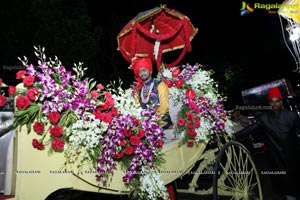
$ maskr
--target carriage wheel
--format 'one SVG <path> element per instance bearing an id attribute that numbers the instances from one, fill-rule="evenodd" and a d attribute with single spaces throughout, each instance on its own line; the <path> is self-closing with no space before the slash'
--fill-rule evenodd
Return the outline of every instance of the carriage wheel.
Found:
<path id="1" fill-rule="evenodd" d="M 257 170 L 253 159 L 249 152 L 240 142 L 230 141 L 225 144 L 217 155 L 216 162 L 214 167 L 213 184 L 213 199 L 216 200 L 222 196 L 222 199 L 245 200 L 262 200 L 262 190 L 260 182 L 259 175 Z"/>

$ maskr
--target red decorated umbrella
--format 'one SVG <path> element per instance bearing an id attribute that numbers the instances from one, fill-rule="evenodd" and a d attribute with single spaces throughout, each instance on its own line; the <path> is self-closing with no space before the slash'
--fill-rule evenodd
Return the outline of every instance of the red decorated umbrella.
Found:
<path id="1" fill-rule="evenodd" d="M 151 57 L 156 62 L 158 69 L 160 67 L 163 53 L 169 52 L 175 50 L 182 49 L 181 53 L 173 63 L 168 64 L 164 63 L 166 67 L 175 66 L 182 60 L 186 53 L 192 51 L 191 41 L 196 34 L 198 29 L 193 26 L 188 17 L 173 9 L 169 9 L 164 4 L 159 7 L 156 7 L 150 10 L 138 13 L 138 15 L 131 20 L 125 25 L 117 36 L 118 45 L 118 49 L 127 62 L 131 62 L 134 57 Z"/>

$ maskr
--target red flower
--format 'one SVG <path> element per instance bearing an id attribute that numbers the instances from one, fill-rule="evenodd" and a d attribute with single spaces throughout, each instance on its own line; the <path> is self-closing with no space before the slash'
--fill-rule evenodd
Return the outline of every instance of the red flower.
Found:
<path id="1" fill-rule="evenodd" d="M 198 107 L 197 106 L 195 102 L 194 101 L 190 101 L 188 104 L 188 105 L 190 109 L 194 109 Z"/>
<path id="2" fill-rule="evenodd" d="M 133 154 L 134 152 L 134 148 L 132 146 L 128 146 L 130 147 L 126 147 L 124 150 L 124 153 L 129 156 Z"/>
<path id="3" fill-rule="evenodd" d="M 139 129 L 138 132 L 138 137 L 142 139 L 144 136 L 145 138 L 145 131 L 141 129 Z"/>
<path id="4" fill-rule="evenodd" d="M 56 126 L 50 128 L 50 134 L 56 137 L 58 137 L 62 135 L 63 134 L 63 130 L 60 126 L 56 125 Z"/>
<path id="5" fill-rule="evenodd" d="M 201 124 L 200 121 L 201 123 L 200 118 L 201 117 L 197 117 L 195 120 L 195 128 L 200 128 Z"/>
<path id="6" fill-rule="evenodd" d="M 123 153 L 121 152 L 119 152 L 115 154 L 114 158 L 119 159 L 123 157 Z"/>
<path id="7" fill-rule="evenodd" d="M 56 112 L 52 112 L 48 114 L 50 115 L 48 116 L 51 123 L 55 124 L 59 121 L 61 116 L 60 113 Z"/>
<path id="8" fill-rule="evenodd" d="M 163 81 L 167 84 L 168 88 L 171 88 L 173 86 L 173 82 L 170 80 L 165 80 Z"/>
<path id="9" fill-rule="evenodd" d="M 177 80 L 176 79 L 175 84 L 177 88 L 182 88 L 183 84 L 183 81 L 181 80 Z"/>
<path id="10" fill-rule="evenodd" d="M 7 102 L 7 100 L 5 96 L 1 95 L 0 96 L 0 106 L 4 106 Z"/>
<path id="11" fill-rule="evenodd" d="M 14 86 L 9 86 L 8 90 L 8 94 L 11 95 L 15 95 L 16 91 L 16 87 Z"/>
<path id="12" fill-rule="evenodd" d="M 44 125 L 42 123 L 36 122 L 35 123 L 33 126 L 34 131 L 38 134 L 42 134 L 44 131 Z"/>
<path id="13" fill-rule="evenodd" d="M 26 71 L 24 70 L 19 70 L 16 74 L 16 78 L 17 80 L 20 79 L 24 78 L 26 74 Z"/>
<path id="14" fill-rule="evenodd" d="M 189 120 L 193 120 L 194 119 L 194 115 L 190 112 L 186 112 L 186 116 Z"/>
<path id="15" fill-rule="evenodd" d="M 122 139 L 120 142 L 120 146 L 125 146 L 127 144 L 126 140 Z"/>
<path id="16" fill-rule="evenodd" d="M 0 88 L 2 85 L 2 78 L 0 78 Z"/>
<path id="17" fill-rule="evenodd" d="M 193 147 L 194 143 L 194 141 L 192 140 L 188 141 L 186 142 L 188 143 L 186 143 L 188 147 Z"/>
<path id="18" fill-rule="evenodd" d="M 32 86 L 32 85 L 34 82 L 35 81 L 35 77 L 33 76 L 26 76 L 23 80 L 24 85 L 27 86 Z"/>
<path id="19" fill-rule="evenodd" d="M 157 147 L 160 148 L 164 145 L 163 144 L 162 140 L 158 140 L 157 143 Z"/>
<path id="20" fill-rule="evenodd" d="M 195 130 L 191 129 L 187 131 L 187 134 L 193 139 L 197 136 L 197 132 L 196 134 Z"/>
<path id="21" fill-rule="evenodd" d="M 197 96 L 196 95 L 195 91 L 191 89 L 187 89 L 185 94 L 188 99 L 193 99 Z"/>
<path id="22" fill-rule="evenodd" d="M 32 142 L 33 147 L 40 150 L 44 149 L 44 145 L 37 140 L 38 139 L 33 139 Z"/>
<path id="23" fill-rule="evenodd" d="M 127 129 L 124 129 L 124 136 L 126 137 L 130 137 L 132 134 L 131 130 Z"/>
<path id="24" fill-rule="evenodd" d="M 19 110 L 24 109 L 26 109 L 30 104 L 30 102 L 27 96 L 18 96 L 16 100 L 16 105 Z"/>
<path id="25" fill-rule="evenodd" d="M 177 125 L 180 126 L 184 126 L 185 122 L 186 121 L 182 118 L 179 118 L 177 122 Z"/>
<path id="26" fill-rule="evenodd" d="M 187 124 L 188 129 L 190 129 L 194 128 L 194 125 L 192 121 L 189 121 Z"/>
<path id="27" fill-rule="evenodd" d="M 178 77 L 181 72 L 180 68 L 176 68 L 172 70 L 172 75 L 174 78 Z"/>
<path id="28" fill-rule="evenodd" d="M 138 119 L 134 119 L 134 125 L 136 128 L 139 124 L 139 120 Z"/>
<path id="29" fill-rule="evenodd" d="M 37 100 L 39 95 L 38 88 L 32 88 L 28 90 L 27 91 L 27 97 L 32 101 L 36 101 Z"/>
<path id="30" fill-rule="evenodd" d="M 130 139 L 130 144 L 134 146 L 136 146 L 141 143 L 141 141 L 140 137 L 136 136 L 131 136 Z"/>
<path id="31" fill-rule="evenodd" d="M 60 150 L 58 151 L 63 150 L 65 142 L 60 138 L 54 138 L 51 143 L 52 144 L 52 148 L 55 150 Z"/>
<path id="32" fill-rule="evenodd" d="M 91 91 L 91 94 L 93 99 L 97 99 L 100 95 L 97 91 Z"/>
<path id="33" fill-rule="evenodd" d="M 104 89 L 104 86 L 101 84 L 97 84 L 96 87 L 97 89 L 102 90 Z"/>

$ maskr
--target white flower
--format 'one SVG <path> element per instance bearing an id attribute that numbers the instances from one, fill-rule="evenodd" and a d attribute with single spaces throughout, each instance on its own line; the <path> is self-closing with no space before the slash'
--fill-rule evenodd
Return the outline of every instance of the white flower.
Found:
<path id="1" fill-rule="evenodd" d="M 165 77 L 167 79 L 172 79 L 172 73 L 170 69 L 164 69 L 162 74 L 164 78 Z"/>
<path id="2" fill-rule="evenodd" d="M 102 133 L 106 131 L 108 127 L 108 124 L 95 118 L 94 114 L 89 113 L 85 113 L 83 119 L 78 120 L 70 127 L 66 129 L 66 133 L 69 137 L 69 142 L 65 149 L 65 154 L 67 158 L 69 163 L 73 163 L 78 159 L 82 160 L 86 159 L 90 159 L 89 151 L 97 147 L 101 141 L 102 137 Z"/>
<path id="3" fill-rule="evenodd" d="M 202 116 L 200 120 L 201 122 L 201 126 L 198 128 L 196 130 L 197 135 L 195 139 L 196 142 L 205 141 L 207 144 L 209 141 L 211 132 L 213 129 L 213 125 L 211 121 L 203 117 Z"/>
<path id="4" fill-rule="evenodd" d="M 131 115 L 136 118 L 140 120 L 141 116 L 140 114 L 142 110 L 141 106 L 135 102 L 134 98 L 132 96 L 132 89 L 130 88 L 125 90 L 120 89 L 118 90 L 118 94 L 113 94 L 112 96 L 115 102 L 115 108 L 117 108 L 121 115 Z"/>
<path id="5" fill-rule="evenodd" d="M 153 170 L 146 170 L 142 169 L 142 174 L 144 174 L 144 176 L 141 176 L 140 180 L 141 184 L 140 188 L 143 193 L 146 193 L 142 195 L 146 195 L 147 199 L 152 200 L 156 200 L 159 198 L 161 198 L 165 200 L 169 199 L 169 196 L 166 190 L 167 190 L 165 186 L 163 181 L 160 178 L 160 177 L 159 173 Z"/>
<path id="6" fill-rule="evenodd" d="M 235 132 L 235 125 L 233 121 L 229 119 L 227 119 L 225 123 L 225 132 L 230 136 L 232 136 Z"/>

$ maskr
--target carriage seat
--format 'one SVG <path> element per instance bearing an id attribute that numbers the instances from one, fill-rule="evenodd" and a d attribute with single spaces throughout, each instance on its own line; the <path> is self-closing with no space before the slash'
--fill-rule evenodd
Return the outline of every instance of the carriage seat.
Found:
<path id="1" fill-rule="evenodd" d="M 173 123 L 173 127 L 170 129 L 164 130 L 165 137 L 164 138 L 164 143 L 168 143 L 182 137 L 179 137 L 174 134 L 174 129 L 175 129 L 178 116 L 178 114 L 181 108 L 182 104 L 180 103 L 179 103 L 175 105 L 174 100 L 171 98 L 169 98 L 169 111 L 171 119 Z"/>

